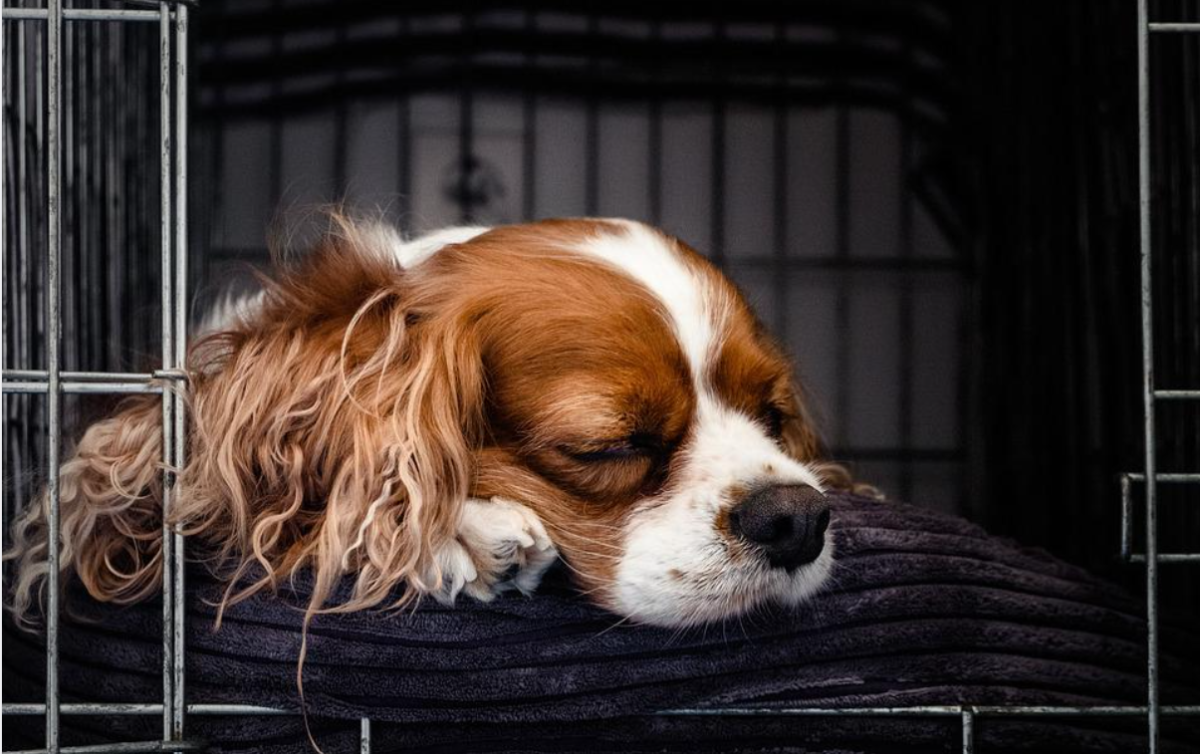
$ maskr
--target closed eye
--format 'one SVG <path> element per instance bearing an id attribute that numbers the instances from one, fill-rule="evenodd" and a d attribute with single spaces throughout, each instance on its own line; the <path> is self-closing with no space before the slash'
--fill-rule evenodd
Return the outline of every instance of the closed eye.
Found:
<path id="1" fill-rule="evenodd" d="M 636 433 L 624 439 L 607 442 L 599 442 L 582 447 L 560 446 L 560 451 L 565 455 L 580 463 L 603 463 L 654 457 L 660 454 L 663 449 L 662 441 L 650 435 Z"/>

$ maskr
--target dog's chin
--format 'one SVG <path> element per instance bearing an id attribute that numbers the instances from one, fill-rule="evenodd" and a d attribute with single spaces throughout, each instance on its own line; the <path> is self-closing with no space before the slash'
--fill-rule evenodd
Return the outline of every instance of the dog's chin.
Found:
<path id="1" fill-rule="evenodd" d="M 756 561 L 738 566 L 731 565 L 709 572 L 688 573 L 668 568 L 658 575 L 619 578 L 607 600 L 609 608 L 636 623 L 671 629 L 682 629 L 733 619 L 772 605 L 795 609 L 801 607 L 826 586 L 835 561 L 831 545 L 828 541 L 821 554 L 812 562 L 794 569 L 771 568 L 764 563 Z"/>

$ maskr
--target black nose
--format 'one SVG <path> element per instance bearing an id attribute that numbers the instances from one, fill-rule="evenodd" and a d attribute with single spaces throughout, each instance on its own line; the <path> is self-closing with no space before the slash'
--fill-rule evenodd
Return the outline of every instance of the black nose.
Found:
<path id="1" fill-rule="evenodd" d="M 824 495 L 812 487 L 805 485 L 766 486 L 751 493 L 731 511 L 729 520 L 732 532 L 759 547 L 772 567 L 792 569 L 815 560 L 824 548 L 824 536 L 830 520 L 830 510 Z"/>

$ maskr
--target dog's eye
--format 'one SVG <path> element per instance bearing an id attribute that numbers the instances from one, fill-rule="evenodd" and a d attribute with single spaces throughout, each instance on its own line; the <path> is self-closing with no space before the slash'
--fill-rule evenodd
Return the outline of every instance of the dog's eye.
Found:
<path id="1" fill-rule="evenodd" d="M 636 433 L 624 439 L 608 442 L 597 442 L 594 447 L 560 447 L 562 452 L 574 460 L 583 463 L 594 463 L 613 462 L 654 456 L 662 452 L 662 442 L 658 438 L 640 433 Z"/>

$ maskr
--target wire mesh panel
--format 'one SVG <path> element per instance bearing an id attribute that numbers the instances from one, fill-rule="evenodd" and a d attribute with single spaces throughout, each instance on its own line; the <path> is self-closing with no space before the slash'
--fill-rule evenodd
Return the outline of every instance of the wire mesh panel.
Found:
<path id="1" fill-rule="evenodd" d="M 184 444 L 183 395 L 178 391 L 186 341 L 187 6 L 173 3 L 71 4 L 55 0 L 42 4 L 4 6 L 5 268 L 9 289 L 4 319 L 5 467 L 4 506 L 6 539 L 10 517 L 30 502 L 30 491 L 43 485 L 48 507 L 48 573 L 45 610 L 46 667 L 45 738 L 48 752 L 71 750 L 62 745 L 58 680 L 58 631 L 60 620 L 59 466 L 66 433 L 84 411 L 70 396 L 163 393 L 164 487 L 170 490 Z M 163 740 L 179 742 L 183 733 L 183 658 L 182 635 L 182 542 L 164 528 L 163 641 Z M 124 751 L 161 750 L 161 742 L 119 744 Z M 150 348 L 161 346 L 161 360 L 150 359 Z M 160 311 L 160 330 L 146 312 Z"/>
<path id="2" fill-rule="evenodd" d="M 623 4 L 605 14 L 542 3 L 503 7 L 381 9 L 373 4 L 348 4 L 331 17 L 327 6 L 274 0 L 213 4 L 202 21 L 223 29 L 198 52 L 205 68 L 197 103 L 202 130 L 193 179 L 188 175 L 188 6 L 174 3 L 52 3 L 4 7 L 5 481 L 6 523 L 43 481 L 54 507 L 62 439 L 89 414 L 82 396 L 162 392 L 165 466 L 184 463 L 183 365 L 188 281 L 188 186 L 199 192 L 204 277 L 225 284 L 234 265 L 267 261 L 262 229 L 276 207 L 341 199 L 378 205 L 413 231 L 459 222 L 507 222 L 556 215 L 605 214 L 642 218 L 673 230 L 709 253 L 745 288 L 776 333 L 790 346 L 827 417 L 836 453 L 896 495 L 961 509 L 970 448 L 965 321 L 976 273 L 965 234 L 969 211 L 947 152 L 956 148 L 952 31 L 938 3 L 855 12 L 857 6 L 744 3 L 710 12 Z M 1152 210 L 1151 37 L 1200 31 L 1198 23 L 1151 23 L 1143 0 L 1138 16 L 1145 469 L 1122 477 L 1122 552 L 1147 568 L 1148 704 L 1116 707 L 969 706 L 844 709 L 688 709 L 661 711 L 661 716 L 902 716 L 946 719 L 961 730 L 962 751 L 971 753 L 980 721 L 995 718 L 1146 717 L 1154 752 L 1160 716 L 1198 716 L 1200 706 L 1162 705 L 1157 690 L 1158 564 L 1200 560 L 1193 550 L 1160 551 L 1157 520 L 1161 489 L 1200 482 L 1197 471 L 1162 470 L 1155 420 L 1200 398 L 1200 385 L 1161 385 L 1155 380 L 1154 301 Z M 163 740 L 106 746 L 112 751 L 191 750 L 200 745 L 183 737 L 186 715 L 282 715 L 296 712 L 241 705 L 188 704 L 183 689 L 183 541 L 164 527 L 163 700 L 115 704 L 63 703 L 57 692 L 58 569 L 51 568 L 45 704 L 4 704 L 4 714 L 45 715 L 47 750 L 61 752 L 60 715 L 161 715 Z M 1138 553 L 1134 489 L 1145 489 L 1144 549 Z M 361 750 L 371 747 L 371 721 L 360 721 Z"/>

